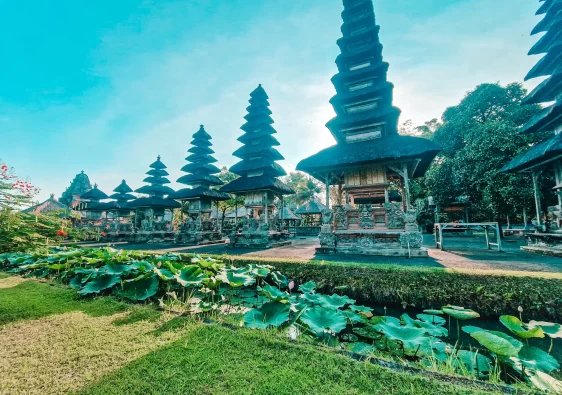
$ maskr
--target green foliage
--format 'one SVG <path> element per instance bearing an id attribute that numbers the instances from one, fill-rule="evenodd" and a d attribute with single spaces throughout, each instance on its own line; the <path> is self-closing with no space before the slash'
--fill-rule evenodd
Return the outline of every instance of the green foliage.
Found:
<path id="1" fill-rule="evenodd" d="M 300 316 L 300 320 L 305 324 L 313 331 L 318 334 L 322 334 L 329 331 L 337 334 L 347 327 L 347 319 L 340 311 L 323 308 L 319 306 L 316 306 L 312 308 L 306 309 L 304 313 Z"/>
<path id="2" fill-rule="evenodd" d="M 244 322 L 246 326 L 250 328 L 263 329 L 270 327 L 278 327 L 280 326 L 289 320 L 290 306 L 282 303 L 274 302 L 269 302 L 264 304 L 259 308 L 248 311 L 244 316 Z"/>
<path id="3" fill-rule="evenodd" d="M 442 312 L 458 320 L 467 320 L 477 318 L 481 316 L 478 313 L 470 309 L 466 309 L 461 307 L 455 306 L 449 306 L 442 307 Z"/>
<path id="4" fill-rule="evenodd" d="M 282 178 L 282 181 L 295 191 L 296 194 L 285 197 L 285 205 L 292 207 L 298 207 L 303 205 L 310 200 L 314 198 L 323 191 L 321 185 L 318 181 L 302 172 L 296 171 Z"/>
<path id="5" fill-rule="evenodd" d="M 500 317 L 500 322 L 511 332 L 517 336 L 524 339 L 535 338 L 545 338 L 544 332 L 540 326 L 529 329 L 524 328 L 524 325 L 517 317 L 505 315 Z"/>

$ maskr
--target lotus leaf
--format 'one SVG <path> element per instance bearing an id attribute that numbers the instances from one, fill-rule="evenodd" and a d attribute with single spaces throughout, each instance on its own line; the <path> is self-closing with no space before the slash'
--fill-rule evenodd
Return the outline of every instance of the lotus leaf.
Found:
<path id="1" fill-rule="evenodd" d="M 376 351 L 376 348 L 371 345 L 368 344 L 363 342 L 355 342 L 351 344 L 350 351 L 360 354 L 370 354 Z"/>
<path id="2" fill-rule="evenodd" d="M 363 327 L 357 327 L 353 328 L 353 332 L 362 337 L 368 338 L 370 339 L 377 340 L 381 339 L 382 335 L 378 332 L 374 330 L 372 326 L 368 325 L 367 325 Z"/>
<path id="3" fill-rule="evenodd" d="M 517 336 L 524 339 L 533 338 L 544 338 L 545 336 L 543 331 L 541 327 L 537 326 L 531 329 L 527 330 L 523 327 L 524 324 L 516 317 L 512 316 L 504 315 L 499 317 L 499 321 L 511 332 Z"/>
<path id="4" fill-rule="evenodd" d="M 141 272 L 148 272 L 152 270 L 153 269 L 153 265 L 151 263 L 144 261 L 137 261 L 139 262 L 135 262 L 130 265 L 132 271 L 133 270 L 137 270 Z"/>
<path id="5" fill-rule="evenodd" d="M 444 325 L 446 322 L 446 320 L 440 316 L 428 314 L 417 314 L 417 318 L 428 323 L 434 324 L 437 325 Z"/>
<path id="6" fill-rule="evenodd" d="M 336 310 L 337 309 L 342 308 L 346 305 L 355 303 L 355 301 L 344 295 L 334 294 L 330 296 L 322 295 L 318 299 L 318 303 L 323 307 L 328 309 L 332 309 Z"/>
<path id="7" fill-rule="evenodd" d="M 341 336 L 341 339 L 347 342 L 356 342 L 359 340 L 357 336 L 353 334 L 349 333 L 346 333 Z"/>
<path id="8" fill-rule="evenodd" d="M 467 371 L 473 374 L 478 374 L 488 372 L 492 369 L 492 361 L 487 357 L 479 353 L 465 350 L 461 350 L 457 352 L 458 359 L 463 365 Z"/>
<path id="9" fill-rule="evenodd" d="M 422 311 L 424 312 L 424 313 L 432 315 L 442 315 L 444 314 L 443 311 L 439 310 L 431 309 L 427 309 Z"/>
<path id="10" fill-rule="evenodd" d="M 541 390 L 559 394 L 562 393 L 562 381 L 558 380 L 546 373 L 539 371 L 535 371 L 533 375 L 528 378 L 535 386 Z"/>
<path id="11" fill-rule="evenodd" d="M 401 342 L 405 342 L 420 341 L 425 338 L 425 330 L 421 328 L 417 328 L 408 326 L 404 326 L 396 325 L 390 322 L 386 323 L 381 322 L 381 323 L 374 325 L 373 328 L 377 331 L 384 334 L 388 339 L 392 340 L 396 340 Z"/>
<path id="12" fill-rule="evenodd" d="M 277 288 L 268 284 L 266 284 L 261 290 L 264 295 L 272 301 L 283 303 L 289 303 L 289 299 L 290 295 L 286 292 L 281 291 Z"/>
<path id="13" fill-rule="evenodd" d="M 155 268 L 154 271 L 158 276 L 160 278 L 163 280 L 170 280 L 174 278 L 175 276 L 173 272 L 168 269 L 162 268 Z"/>
<path id="14" fill-rule="evenodd" d="M 462 327 L 462 331 L 463 331 L 468 334 L 471 334 L 475 332 L 481 331 L 485 330 L 479 327 L 466 325 Z"/>
<path id="15" fill-rule="evenodd" d="M 542 321 L 530 321 L 528 325 L 529 329 L 533 329 L 537 327 L 541 328 L 545 334 L 552 338 L 562 338 L 562 325 L 554 323 Z"/>
<path id="16" fill-rule="evenodd" d="M 270 273 L 272 281 L 280 288 L 287 288 L 289 282 L 287 277 L 279 272 L 280 271 L 276 271 Z"/>
<path id="17" fill-rule="evenodd" d="M 175 276 L 178 283 L 185 287 L 201 285 L 203 280 L 207 277 L 198 266 L 192 265 L 187 265 L 182 269 L 181 269 L 179 274 Z"/>
<path id="18" fill-rule="evenodd" d="M 121 282 L 121 278 L 119 275 L 107 274 L 99 276 L 85 284 L 78 292 L 79 294 L 84 295 L 101 292 L 101 291 L 112 287 L 117 284 Z"/>
<path id="19" fill-rule="evenodd" d="M 404 314 L 399 318 L 404 322 L 406 326 L 414 327 L 424 329 L 427 334 L 438 337 L 443 336 L 447 336 L 449 331 L 441 326 L 435 325 L 424 321 L 412 319 L 408 314 Z"/>
<path id="20" fill-rule="evenodd" d="M 447 306 L 443 307 L 442 311 L 446 314 L 458 320 L 467 320 L 481 317 L 480 314 L 472 310 L 459 307 L 455 306 Z"/>
<path id="21" fill-rule="evenodd" d="M 350 323 L 353 324 L 360 323 L 364 321 L 364 317 L 361 315 L 351 310 L 345 310 L 347 311 L 342 311 L 342 314 L 346 316 Z"/>
<path id="22" fill-rule="evenodd" d="M 122 290 L 117 294 L 133 301 L 139 301 L 147 299 L 157 293 L 159 285 L 159 280 L 154 276 L 145 278 L 135 281 L 124 283 Z"/>
<path id="23" fill-rule="evenodd" d="M 218 304 L 209 302 L 201 301 L 199 304 L 199 309 L 204 313 L 218 309 Z"/>
<path id="24" fill-rule="evenodd" d="M 269 302 L 264 304 L 259 308 L 248 311 L 244 316 L 244 322 L 246 327 L 258 329 L 265 329 L 271 326 L 278 327 L 288 321 L 290 312 L 290 306 L 286 304 L 275 302 Z"/>
<path id="25" fill-rule="evenodd" d="M 230 285 L 230 286 L 235 288 L 240 287 L 247 287 L 255 283 L 255 278 L 247 274 L 239 273 L 235 273 L 229 270 L 224 270 L 218 277 L 225 283 Z"/>
<path id="26" fill-rule="evenodd" d="M 107 274 L 118 274 L 118 275 L 129 272 L 135 268 L 130 267 L 133 265 L 113 264 L 109 264 L 104 266 L 99 269 L 99 272 Z"/>
<path id="27" fill-rule="evenodd" d="M 511 360 L 516 363 L 518 362 L 527 368 L 539 370 L 543 372 L 549 373 L 560 368 L 560 365 L 556 359 L 552 356 L 546 352 L 536 347 L 526 345 L 519 351 L 518 357 L 512 357 Z"/>
<path id="28" fill-rule="evenodd" d="M 69 283 L 69 286 L 74 289 L 78 289 L 82 287 L 82 275 L 77 275 L 72 278 Z"/>
<path id="29" fill-rule="evenodd" d="M 309 281 L 305 283 L 300 285 L 298 288 L 299 291 L 303 293 L 314 293 L 316 289 L 317 286 L 315 282 L 311 281 Z"/>
<path id="30" fill-rule="evenodd" d="M 347 318 L 338 311 L 324 308 L 316 305 L 315 307 L 307 309 L 304 312 L 300 317 L 300 321 L 307 325 L 313 331 L 318 334 L 322 334 L 323 332 L 330 331 L 338 333 L 347 327 Z"/>
<path id="31" fill-rule="evenodd" d="M 352 304 L 352 305 L 349 306 L 349 310 L 350 309 L 354 311 L 366 315 L 372 314 L 373 309 L 370 308 L 365 306 L 360 306 Z"/>
<path id="32" fill-rule="evenodd" d="M 477 340 L 481 345 L 485 347 L 491 352 L 500 356 L 511 357 L 517 356 L 519 350 L 523 347 L 522 343 L 506 334 L 500 332 L 483 330 L 471 333 L 471 337 Z"/>
<path id="33" fill-rule="evenodd" d="M 391 323 L 397 325 L 401 325 L 400 319 L 390 316 L 375 316 L 370 319 L 371 324 L 387 323 Z"/>
<path id="34" fill-rule="evenodd" d="M 311 306 L 320 304 L 320 299 L 325 296 L 321 294 L 311 294 L 305 293 L 300 295 L 299 294 L 299 299 L 304 303 L 306 303 Z"/>

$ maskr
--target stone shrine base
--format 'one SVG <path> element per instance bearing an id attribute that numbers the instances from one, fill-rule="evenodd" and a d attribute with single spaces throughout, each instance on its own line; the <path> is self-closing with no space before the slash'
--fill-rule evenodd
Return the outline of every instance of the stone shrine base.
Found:
<path id="1" fill-rule="evenodd" d="M 427 249 L 422 247 L 423 237 L 421 233 L 416 231 L 392 230 L 355 229 L 343 230 L 332 232 L 324 227 L 319 235 L 321 247 L 316 250 L 321 254 L 339 254 L 362 255 L 385 256 L 420 258 L 428 257 L 428 253 Z"/>
<path id="2" fill-rule="evenodd" d="M 229 247 L 238 248 L 265 249 L 291 245 L 291 241 L 288 240 L 289 236 L 289 232 L 267 231 L 255 231 L 251 232 L 245 231 L 247 232 L 240 232 L 236 234 L 230 234 L 230 240 Z"/>
<path id="3" fill-rule="evenodd" d="M 202 231 L 200 232 L 179 232 L 175 234 L 174 243 L 178 244 L 187 245 L 202 245 L 222 243 L 226 242 L 221 233 L 216 231 Z"/>

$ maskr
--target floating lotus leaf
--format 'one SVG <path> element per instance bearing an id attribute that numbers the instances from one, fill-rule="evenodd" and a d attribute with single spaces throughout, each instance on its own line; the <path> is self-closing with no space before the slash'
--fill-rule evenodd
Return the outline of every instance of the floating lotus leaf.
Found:
<path id="1" fill-rule="evenodd" d="M 346 334 L 341 335 L 341 339 L 344 341 L 349 342 L 356 342 L 359 340 L 357 336 L 353 334 L 349 333 L 344 333 Z"/>
<path id="2" fill-rule="evenodd" d="M 318 294 L 311 294 L 306 293 L 299 295 L 299 297 L 300 301 L 306 303 L 311 306 L 320 304 L 320 299 L 324 297 L 324 295 Z"/>
<path id="3" fill-rule="evenodd" d="M 356 312 L 361 313 L 367 316 L 368 316 L 370 313 L 372 317 L 372 313 L 373 309 L 370 308 L 365 306 L 360 306 L 352 304 L 348 308 Z"/>
<path id="4" fill-rule="evenodd" d="M 364 317 L 361 315 L 351 310 L 345 310 L 347 311 L 342 311 L 341 313 L 346 316 L 350 323 L 353 324 L 360 323 L 364 321 Z"/>
<path id="5" fill-rule="evenodd" d="M 323 307 L 329 309 L 334 309 L 334 310 L 342 308 L 346 305 L 355 303 L 355 301 L 344 295 L 334 294 L 330 296 L 323 295 L 318 299 L 318 303 Z"/>
<path id="6" fill-rule="evenodd" d="M 533 338 L 544 338 L 545 336 L 543 330 L 539 325 L 531 329 L 527 330 L 523 327 L 524 324 L 516 317 L 512 316 L 504 315 L 499 317 L 499 321 L 511 332 L 517 336 L 524 339 Z"/>
<path id="7" fill-rule="evenodd" d="M 124 283 L 123 289 L 117 293 L 124 297 L 133 301 L 137 301 L 144 300 L 156 294 L 158 290 L 159 286 L 159 281 L 156 277 L 152 276 L 152 277 L 145 278 L 135 281 Z"/>
<path id="8" fill-rule="evenodd" d="M 353 328 L 353 332 L 362 337 L 368 338 L 370 339 L 377 340 L 381 339 L 382 335 L 382 334 L 376 331 L 373 327 L 369 325 L 365 325 L 364 327 L 357 327 Z"/>
<path id="9" fill-rule="evenodd" d="M 225 283 L 230 285 L 232 287 L 247 287 L 255 283 L 255 278 L 247 274 L 239 273 L 235 273 L 232 271 L 228 270 L 222 272 L 218 277 Z"/>
<path id="10" fill-rule="evenodd" d="M 104 274 L 93 279 L 84 285 L 78 292 L 79 294 L 84 295 L 101 292 L 103 290 L 111 288 L 116 284 L 120 283 L 121 279 L 119 275 L 108 274 Z"/>
<path id="11" fill-rule="evenodd" d="M 447 361 L 451 352 L 454 348 L 454 347 L 448 344 L 441 341 L 433 341 L 431 344 L 433 352 L 432 354 L 436 359 L 440 361 L 445 362 Z"/>
<path id="12" fill-rule="evenodd" d="M 554 323 L 542 321 L 530 321 L 528 325 L 528 329 L 533 329 L 537 327 L 541 328 L 545 334 L 552 338 L 562 338 L 562 325 Z"/>
<path id="13" fill-rule="evenodd" d="M 444 314 L 443 311 L 439 310 L 431 309 L 427 309 L 422 311 L 424 312 L 424 313 L 432 315 L 442 315 Z"/>
<path id="14" fill-rule="evenodd" d="M 115 274 L 119 275 L 125 273 L 135 270 L 132 266 L 133 265 L 114 264 L 110 264 L 104 266 L 99 269 L 99 272 L 107 274 Z"/>
<path id="15" fill-rule="evenodd" d="M 316 289 L 317 286 L 315 282 L 311 281 L 309 281 L 305 283 L 300 285 L 298 288 L 299 291 L 303 293 L 314 293 Z"/>
<path id="16" fill-rule="evenodd" d="M 153 269 L 153 265 L 151 263 L 144 261 L 138 261 L 140 262 L 135 262 L 130 265 L 131 270 L 137 270 L 143 272 L 148 272 L 152 270 Z"/>
<path id="17" fill-rule="evenodd" d="M 272 281 L 280 288 L 287 288 L 289 282 L 287 277 L 279 272 L 280 271 L 270 272 Z"/>
<path id="18" fill-rule="evenodd" d="M 173 273 L 175 274 L 179 274 L 180 271 L 183 266 L 182 264 L 175 262 L 165 262 L 162 264 L 162 268 L 165 268 L 169 270 Z"/>
<path id="19" fill-rule="evenodd" d="M 529 377 L 530 382 L 541 390 L 553 393 L 558 394 L 562 393 L 562 381 L 558 380 L 546 373 L 539 371 L 535 371 L 533 375 Z"/>
<path id="20" fill-rule="evenodd" d="M 182 268 L 177 276 L 176 274 L 176 279 L 181 285 L 185 287 L 201 285 L 203 280 L 207 277 L 198 266 L 192 265 L 187 265 Z"/>
<path id="21" fill-rule="evenodd" d="M 307 325 L 313 331 L 318 334 L 328 331 L 338 333 L 347 327 L 347 319 L 344 315 L 337 311 L 317 306 L 312 308 L 306 309 L 300 317 L 300 321 Z"/>
<path id="22" fill-rule="evenodd" d="M 539 370 L 543 372 L 549 373 L 560 368 L 560 365 L 556 359 L 552 356 L 546 352 L 536 347 L 525 345 L 519 352 L 518 356 L 510 358 L 513 362 L 518 362 L 527 368 L 532 369 Z"/>
<path id="23" fill-rule="evenodd" d="M 361 354 L 370 354 L 376 351 L 376 348 L 371 345 L 368 344 L 363 342 L 353 342 L 350 348 L 350 351 Z"/>
<path id="24" fill-rule="evenodd" d="M 370 322 L 374 325 L 381 323 L 391 323 L 395 325 L 401 325 L 401 321 L 398 318 L 390 316 L 375 316 L 370 319 Z"/>
<path id="25" fill-rule="evenodd" d="M 446 314 L 458 320 L 467 320 L 481 317 L 480 314 L 472 310 L 459 307 L 455 306 L 447 306 L 443 307 L 442 311 Z"/>
<path id="26" fill-rule="evenodd" d="M 446 322 L 446 320 L 440 316 L 428 314 L 417 314 L 416 317 L 421 320 L 435 325 L 444 325 Z"/>
<path id="27" fill-rule="evenodd" d="M 372 327 L 379 332 L 384 334 L 388 339 L 403 342 L 420 341 L 425 338 L 425 330 L 421 328 L 418 328 L 407 326 L 396 325 L 390 322 L 386 323 L 382 322 Z"/>
<path id="28" fill-rule="evenodd" d="M 473 374 L 478 374 L 487 372 L 491 371 L 492 367 L 492 361 L 487 357 L 479 353 L 471 351 L 463 350 L 457 351 L 457 356 L 459 360 L 467 371 Z"/>
<path id="29" fill-rule="evenodd" d="M 443 336 L 448 336 L 448 330 L 439 325 L 435 325 L 425 321 L 417 320 L 412 319 L 408 314 L 404 314 L 400 317 L 407 327 L 408 326 L 424 329 L 427 334 L 438 337 Z"/>
<path id="30" fill-rule="evenodd" d="M 163 268 L 154 268 L 154 271 L 161 279 L 166 280 L 170 280 L 174 278 L 175 276 L 173 272 L 167 269 Z"/>
<path id="31" fill-rule="evenodd" d="M 278 327 L 289 320 L 290 306 L 286 304 L 275 302 L 269 302 L 262 305 L 260 308 L 251 310 L 244 314 L 244 322 L 246 327 L 258 329 L 265 329 L 271 326 L 274 327 Z"/>
<path id="32" fill-rule="evenodd" d="M 462 331 L 463 331 L 468 334 L 471 334 L 475 332 L 481 331 L 485 330 L 479 327 L 466 325 L 462 327 Z"/>
<path id="33" fill-rule="evenodd" d="M 515 357 L 523 346 L 522 343 L 506 334 L 500 332 L 483 330 L 471 333 L 471 337 L 475 339 L 483 346 L 493 353 L 501 356 L 510 357 Z"/>
<path id="34" fill-rule="evenodd" d="M 289 303 L 289 299 L 290 295 L 286 292 L 281 291 L 277 288 L 268 284 L 267 284 L 262 288 L 261 289 L 262 293 L 272 301 L 276 302 L 285 303 Z"/>

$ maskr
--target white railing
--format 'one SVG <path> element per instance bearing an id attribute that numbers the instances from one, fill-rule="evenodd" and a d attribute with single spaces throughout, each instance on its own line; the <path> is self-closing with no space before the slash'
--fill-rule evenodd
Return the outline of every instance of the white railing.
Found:
<path id="1" fill-rule="evenodd" d="M 449 229 L 464 230 L 484 229 L 487 249 L 490 250 L 492 246 L 497 248 L 497 251 L 502 251 L 501 238 L 499 227 L 499 224 L 496 222 L 487 222 L 483 223 L 435 223 L 434 234 L 436 242 L 436 247 L 444 251 L 443 242 L 443 230 Z M 489 227 L 493 229 L 496 235 L 496 242 L 490 242 L 488 231 Z"/>

